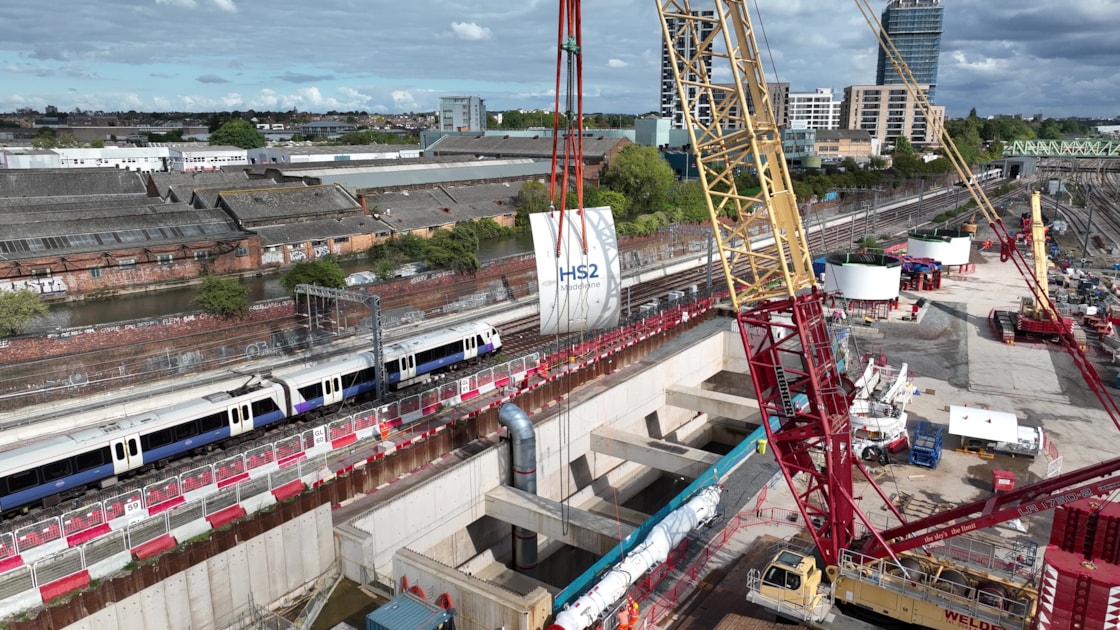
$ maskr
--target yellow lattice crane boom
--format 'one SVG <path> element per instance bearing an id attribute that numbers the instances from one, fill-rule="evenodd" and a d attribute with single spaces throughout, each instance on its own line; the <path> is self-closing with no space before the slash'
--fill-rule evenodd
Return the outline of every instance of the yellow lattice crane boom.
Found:
<path id="1" fill-rule="evenodd" d="M 1033 191 L 1030 197 L 1031 219 L 1031 232 L 1034 273 L 1038 284 L 1039 292 L 1044 295 L 1048 295 L 1048 260 L 1045 243 L 1046 237 L 1046 229 L 1043 223 L 1039 191 Z M 1058 321 L 1058 314 L 1050 311 L 1047 306 L 1051 304 L 1050 300 L 1042 302 L 1034 300 L 1029 308 L 1023 308 L 1023 314 L 1034 319 L 1048 319 L 1052 321 Z"/>
<path id="2" fill-rule="evenodd" d="M 711 220 L 728 228 L 716 231 L 717 246 L 722 254 L 723 268 L 736 310 L 747 304 L 776 297 L 789 297 L 815 284 L 809 249 L 782 148 L 782 140 L 770 102 L 756 41 L 744 1 L 716 0 L 714 15 L 692 10 L 687 0 L 666 0 L 658 4 L 663 29 L 694 156 L 698 159 L 700 183 L 706 192 Z M 741 192 L 736 182 L 737 173 L 757 173 L 761 189 L 756 193 Z M 729 71 L 729 84 L 712 81 L 714 63 Z M 695 115 L 702 107 L 710 107 L 710 119 Z"/>

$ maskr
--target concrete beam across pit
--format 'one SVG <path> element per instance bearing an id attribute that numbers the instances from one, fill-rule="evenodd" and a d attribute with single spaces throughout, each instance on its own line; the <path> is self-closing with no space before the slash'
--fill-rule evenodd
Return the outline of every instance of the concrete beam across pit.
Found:
<path id="1" fill-rule="evenodd" d="M 719 455 L 683 445 L 604 427 L 594 430 L 591 434 L 591 447 L 592 451 L 651 467 L 662 471 L 692 479 L 697 477 L 721 459 Z"/>
<path id="2" fill-rule="evenodd" d="M 680 408 L 698 411 L 705 413 L 710 417 L 720 417 L 738 420 L 745 420 L 758 414 L 758 402 L 749 398 L 678 384 L 672 384 L 665 388 L 665 404 Z"/>
<path id="3" fill-rule="evenodd" d="M 634 531 L 634 527 L 607 517 L 571 507 L 564 507 L 558 502 L 506 486 L 499 486 L 486 493 L 486 515 L 510 524 L 530 530 L 548 538 L 558 540 L 575 547 L 600 555 L 604 554 L 618 543 L 619 536 L 625 537 Z M 567 523 L 562 516 L 567 515 Z"/>

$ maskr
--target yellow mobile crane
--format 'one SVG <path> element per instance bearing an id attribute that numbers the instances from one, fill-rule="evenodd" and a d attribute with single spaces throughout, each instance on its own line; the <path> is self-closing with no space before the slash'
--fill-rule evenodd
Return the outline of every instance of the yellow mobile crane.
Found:
<path id="1" fill-rule="evenodd" d="M 658 0 L 659 17 L 700 180 L 705 193 L 716 242 L 763 418 L 768 440 L 832 583 L 826 588 L 812 557 L 785 549 L 749 585 L 752 597 L 792 617 L 820 620 L 837 598 L 905 622 L 936 628 L 1024 629 L 1031 624 L 1040 598 L 1034 585 L 1000 578 L 915 552 L 924 546 L 1022 516 L 1052 509 L 1063 495 L 1100 496 L 1120 482 L 1120 457 L 908 523 L 852 453 L 849 408 L 854 387 L 837 366 L 822 306 L 823 297 L 812 273 L 807 239 L 794 195 L 746 0 L 710 0 L 698 11 L 689 0 Z M 1052 302 L 944 129 L 866 0 L 855 1 L 928 123 L 936 127 L 946 155 L 999 239 L 1001 259 L 1014 261 L 1040 307 L 1058 322 Z M 1119 429 L 1120 411 L 1067 326 L 1059 328 L 1058 338 Z M 854 470 L 860 473 L 900 525 L 879 532 L 863 509 L 873 497 L 853 495 Z M 759 175 L 760 189 L 755 195 L 739 192 L 734 177 L 745 170 Z M 711 78 L 721 72 L 728 78 L 718 83 Z"/>

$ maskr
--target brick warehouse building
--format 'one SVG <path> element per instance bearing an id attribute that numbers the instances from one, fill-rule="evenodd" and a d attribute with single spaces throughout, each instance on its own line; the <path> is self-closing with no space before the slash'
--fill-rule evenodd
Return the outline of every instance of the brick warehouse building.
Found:
<path id="1" fill-rule="evenodd" d="M 148 197 L 146 185 L 138 174 L 120 170 L 40 171 L 0 172 L 0 212 L 8 225 L 0 242 L 0 290 L 28 288 L 45 295 L 82 294 L 128 290 L 159 284 L 174 284 L 196 279 L 206 272 L 225 274 L 252 271 L 260 255 L 259 237 L 243 230 L 221 209 L 201 210 L 182 203 L 167 203 L 158 198 Z"/>

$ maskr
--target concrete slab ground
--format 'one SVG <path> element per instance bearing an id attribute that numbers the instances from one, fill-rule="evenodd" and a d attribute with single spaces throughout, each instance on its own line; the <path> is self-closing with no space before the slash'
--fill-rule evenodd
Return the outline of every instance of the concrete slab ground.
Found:
<path id="1" fill-rule="evenodd" d="M 919 394 L 908 406 L 910 430 L 921 419 L 946 427 L 945 451 L 936 471 L 908 464 L 905 452 L 894 456 L 891 465 L 872 467 L 871 472 L 882 489 L 894 498 L 905 498 L 903 513 L 910 520 L 950 507 L 992 495 L 992 470 L 1010 470 L 1016 474 L 1017 487 L 1045 478 L 1049 466 L 1059 466 L 1064 472 L 1086 467 L 1120 454 L 1120 431 L 1087 386 L 1070 357 L 1058 346 L 1047 343 L 1006 345 L 993 338 L 986 319 L 991 308 L 1014 306 L 1029 289 L 1012 263 L 1000 263 L 996 253 L 974 256 L 978 263 L 973 274 L 947 274 L 939 291 L 921 293 L 930 303 L 917 323 L 893 319 L 875 324 L 872 334 L 853 335 L 853 358 L 865 353 L 885 356 L 893 367 L 907 362 Z M 955 451 L 961 439 L 947 434 L 949 405 L 984 406 L 1017 414 L 1020 424 L 1042 427 L 1054 445 L 1061 461 L 1055 462 L 1043 454 L 1034 459 L 999 455 L 990 459 Z M 1053 512 L 1046 512 L 1017 523 L 986 529 L 972 536 L 979 543 L 1037 543 L 1040 555 L 1048 540 Z M 775 532 L 773 526 L 741 527 L 709 565 L 711 569 L 725 572 L 764 534 L 789 535 L 789 531 Z M 757 506 L 797 509 L 781 475 L 762 495 L 745 502 L 745 510 L 753 512 Z M 1090 333 L 1088 353 L 1107 384 L 1114 380 L 1115 369 Z M 884 520 L 888 513 L 865 484 L 854 490 L 873 520 Z M 661 627 L 689 627 L 682 615 L 668 617 Z M 751 615 L 749 604 L 742 599 L 740 614 Z M 751 392 L 728 391 L 733 394 L 750 396 Z M 908 294 L 903 298 L 912 302 L 917 294 Z"/>

